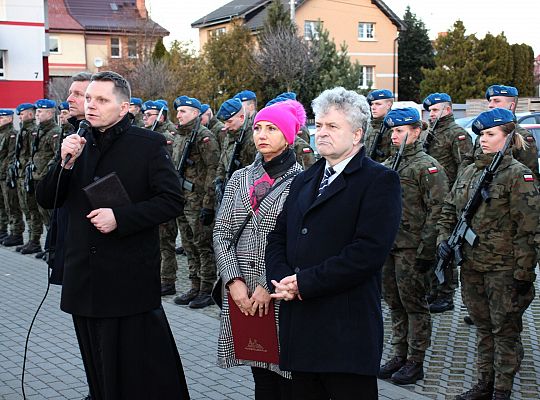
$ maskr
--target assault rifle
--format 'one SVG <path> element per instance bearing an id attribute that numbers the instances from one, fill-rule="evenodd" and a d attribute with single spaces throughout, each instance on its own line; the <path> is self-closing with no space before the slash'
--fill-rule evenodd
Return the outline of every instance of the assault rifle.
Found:
<path id="1" fill-rule="evenodd" d="M 440 112 L 433 124 L 427 132 L 427 135 L 425 139 L 423 147 L 425 152 L 428 152 L 431 143 L 435 137 L 435 136 L 434 132 L 442 115 L 444 111 L 444 107 L 443 107 Z"/>
<path id="2" fill-rule="evenodd" d="M 34 184 L 33 173 L 36 169 L 34 162 L 34 157 L 37 152 L 39 148 L 40 134 L 41 130 L 38 130 L 37 134 L 35 137 L 31 147 L 31 157 L 25 169 L 24 189 L 29 193 L 34 193 Z"/>
<path id="3" fill-rule="evenodd" d="M 21 127 L 16 136 L 14 153 L 12 162 L 10 164 L 7 171 L 8 177 L 8 181 L 7 183 L 9 188 L 15 189 L 17 184 L 17 180 L 19 176 L 19 170 L 21 166 L 20 163 L 20 154 L 22 146 L 20 138 L 22 134 L 22 124 Z"/>
<path id="4" fill-rule="evenodd" d="M 398 151 L 395 156 L 392 163 L 391 168 L 392 170 L 397 171 L 401 162 L 401 161 L 406 143 L 408 138 L 408 133 L 406 133 L 404 138 L 400 146 Z"/>
<path id="5" fill-rule="evenodd" d="M 384 155 L 378 148 L 382 140 L 383 135 L 387 132 L 387 129 L 383 122 L 376 136 L 371 148 L 369 152 L 369 157 L 372 159 L 377 156 L 384 156 Z"/>
<path id="6" fill-rule="evenodd" d="M 185 178 L 185 171 L 186 165 L 191 165 L 194 163 L 189 158 L 191 151 L 193 145 L 194 145 L 199 128 L 200 128 L 201 120 L 200 115 L 196 119 L 195 124 L 192 130 L 189 140 L 185 142 L 181 158 L 178 165 L 177 169 L 181 186 L 182 186 L 182 189 L 192 192 L 193 190 L 193 183 Z"/>
<path id="7" fill-rule="evenodd" d="M 471 227 L 471 221 L 480 206 L 483 202 L 490 203 L 489 187 L 492 182 L 496 172 L 502 161 L 505 153 L 512 143 L 515 131 L 512 131 L 508 136 L 502 149 L 497 152 L 489 166 L 483 172 L 478 182 L 477 187 L 472 195 L 463 209 L 455 227 L 447 241 L 452 252 L 445 258 L 438 257 L 435 273 L 440 283 L 444 283 L 445 279 L 445 271 L 448 267 L 454 258 L 457 265 L 461 265 L 463 260 L 462 247 L 465 241 L 473 248 L 478 242 L 478 237 Z"/>
<path id="8" fill-rule="evenodd" d="M 156 128 L 163 113 L 164 109 L 162 106 L 155 120 L 150 129 L 151 131 L 155 131 Z"/>

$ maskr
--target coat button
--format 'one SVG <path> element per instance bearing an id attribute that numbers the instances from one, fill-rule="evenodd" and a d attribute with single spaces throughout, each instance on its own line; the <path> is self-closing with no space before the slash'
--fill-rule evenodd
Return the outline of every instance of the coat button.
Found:
<path id="1" fill-rule="evenodd" d="M 96 254 L 97 252 L 97 248 L 93 246 L 90 248 L 90 253 L 92 254 Z"/>
<path id="2" fill-rule="evenodd" d="M 300 272 L 300 268 L 298 267 L 297 266 L 294 270 L 295 273 L 299 273 Z"/>
<path id="3" fill-rule="evenodd" d="M 307 234 L 308 230 L 307 228 L 302 228 L 301 231 L 302 234 L 305 235 Z"/>

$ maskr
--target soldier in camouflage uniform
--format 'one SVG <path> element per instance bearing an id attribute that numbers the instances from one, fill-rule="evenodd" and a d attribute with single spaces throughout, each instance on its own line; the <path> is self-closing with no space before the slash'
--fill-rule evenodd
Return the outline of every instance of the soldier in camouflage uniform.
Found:
<path id="1" fill-rule="evenodd" d="M 215 213 L 214 208 L 214 182 L 219 154 L 219 146 L 214 136 L 206 127 L 199 125 L 188 159 L 181 171 L 183 178 L 193 184 L 191 190 L 185 181 L 183 185 L 183 193 L 185 200 L 183 216 L 180 220 L 180 230 L 182 243 L 188 256 L 189 278 L 191 282 L 191 289 L 186 293 L 174 299 L 175 304 L 188 305 L 192 308 L 202 308 L 212 304 L 211 292 L 216 279 L 216 268 L 212 244 L 212 232 Z M 179 144 L 175 147 L 173 162 L 177 167 L 181 162 L 181 158 L 185 145 L 191 138 L 195 128 L 199 122 L 201 103 L 196 99 L 185 96 L 180 96 L 175 101 L 174 107 L 177 111 Z"/>
<path id="2" fill-rule="evenodd" d="M 15 130 L 13 126 L 13 116 L 11 116 L 11 122 L 0 127 L 1 130 L 5 130 L 4 140 L 0 146 L 0 160 L 3 160 L 0 164 L 0 183 L 3 195 L 6 201 L 6 209 L 8 216 L 10 231 L 10 235 L 1 242 L 5 246 L 17 246 L 23 244 L 23 234 L 25 227 L 22 211 L 19 202 L 17 192 L 17 185 L 18 177 L 21 172 L 19 163 L 16 158 L 16 152 L 18 154 L 22 145 L 20 133 Z"/>
<path id="3" fill-rule="evenodd" d="M 390 309 L 392 324 L 392 343 L 394 350 L 394 356 L 380 368 L 379 378 L 386 379 L 391 378 L 395 384 L 412 384 L 424 377 L 423 364 L 425 353 L 430 344 L 431 328 L 431 319 L 426 298 L 425 274 L 434 267 L 436 255 L 436 223 L 445 197 L 448 192 L 448 180 L 441 165 L 432 157 L 423 151 L 422 142 L 418 140 L 421 133 L 422 122 L 418 111 L 412 107 L 392 110 L 386 115 L 384 122 L 391 134 L 394 156 L 385 161 L 383 165 L 391 166 L 397 154 L 397 149 L 406 138 L 406 143 L 398 169 L 402 191 L 402 214 L 400 226 L 393 248 L 383 267 L 382 276 L 383 296 Z"/>
<path id="4" fill-rule="evenodd" d="M 145 122 L 143 121 L 143 117 L 142 108 L 143 104 L 142 99 L 135 97 L 131 97 L 130 100 L 129 112 L 133 115 L 134 120 L 133 118 L 132 124 L 137 126 L 140 127 L 145 127 Z"/>
<path id="5" fill-rule="evenodd" d="M 443 167 L 448 178 L 450 189 L 459 173 L 464 156 L 472 151 L 472 142 L 470 136 L 465 129 L 455 123 L 452 107 L 451 97 L 445 93 L 433 93 L 426 97 L 423 102 L 424 109 L 429 112 L 429 126 L 428 133 L 424 140 L 424 151 L 438 161 Z M 454 309 L 453 299 L 458 283 L 458 274 L 456 268 L 450 268 L 445 271 L 448 276 L 444 283 L 440 285 L 432 269 L 428 275 L 431 288 L 428 298 L 431 313 L 438 313 Z"/>
<path id="6" fill-rule="evenodd" d="M 477 372 L 478 382 L 471 390 L 455 398 L 460 400 L 481 399 L 509 400 L 514 377 L 520 366 L 523 355 L 523 348 L 521 343 L 522 315 L 534 297 L 535 266 L 536 262 L 535 241 L 540 213 L 537 183 L 531 170 L 513 158 L 512 152 L 508 149 L 489 187 L 490 201 L 482 203 L 471 221 L 471 228 L 478 237 L 478 243 L 472 248 L 466 241 L 462 248 L 464 258 L 460 273 L 463 300 L 477 329 Z M 480 176 L 493 159 L 496 152 L 502 149 L 509 133 L 514 129 L 514 116 L 510 110 L 499 108 L 481 113 L 473 122 L 473 131 L 480 135 L 480 143 L 483 153 L 476 157 L 474 164 L 468 166 L 458 177 L 451 192 L 445 200 L 438 224 L 439 257 L 446 257 L 451 250 L 446 241 L 454 227 L 461 211 L 476 188 Z M 524 141 L 520 135 L 514 135 L 514 147 L 522 148 Z"/>
<path id="7" fill-rule="evenodd" d="M 538 181 L 540 177 L 538 159 L 538 149 L 533 135 L 527 130 L 519 125 L 516 125 L 516 132 L 522 136 L 527 144 L 527 149 L 519 149 L 513 148 L 513 157 L 526 166 L 532 171 Z M 518 100 L 518 92 L 517 88 L 511 86 L 497 85 L 492 85 L 487 90 L 485 96 L 489 103 L 489 108 L 505 108 L 515 113 Z M 479 142 L 479 138 L 477 136 L 473 150 L 464 161 L 464 166 L 473 163 L 476 156 L 482 153 Z"/>
<path id="8" fill-rule="evenodd" d="M 248 118 L 249 118 L 252 122 L 257 112 L 257 101 L 256 94 L 252 91 L 248 90 L 244 90 L 232 96 L 234 99 L 238 99 L 242 102 L 243 108 Z"/>
<path id="9" fill-rule="evenodd" d="M 212 110 L 208 104 L 202 104 L 201 109 L 201 124 L 207 127 L 214 135 L 217 140 L 220 147 L 220 153 L 222 148 L 225 137 L 225 128 L 223 123 L 214 115 Z"/>
<path id="10" fill-rule="evenodd" d="M 10 205 L 12 198 L 7 191 L 7 184 L 6 180 L 7 174 L 6 168 L 3 168 L 5 163 L 8 161 L 8 148 L 7 144 L 11 138 L 16 136 L 16 132 L 13 127 L 13 111 L 9 109 L 0 109 L 0 165 L 3 169 L 0 169 L 0 182 L 1 186 L 0 201 L 0 239 L 2 244 L 8 240 L 11 241 L 14 239 L 13 232 L 13 225 L 10 216 Z M 8 234 L 8 226 L 11 225 L 11 230 L 12 234 Z M 22 234 L 19 239 L 22 241 Z"/>
<path id="11" fill-rule="evenodd" d="M 175 285 L 178 266 L 176 258 L 175 245 L 178 230 L 176 220 L 173 219 L 159 225 L 159 231 L 161 262 L 161 296 L 176 294 L 176 290 Z M 172 157 L 176 133 L 176 128 L 168 118 L 168 105 L 162 101 L 161 102 L 148 100 L 142 105 L 143 113 L 144 128 L 151 129 L 161 111 L 161 116 L 155 127 L 154 132 L 161 134 L 166 139 L 167 147 L 170 156 Z"/>
<path id="12" fill-rule="evenodd" d="M 393 94 L 390 90 L 382 89 L 370 92 L 366 98 L 371 108 L 372 118 L 365 135 L 364 144 L 366 150 L 366 154 L 371 157 L 374 161 L 381 162 L 385 161 L 390 155 L 392 141 L 389 133 L 383 123 L 385 117 L 392 107 L 394 98 Z M 375 149 L 375 142 L 380 132 L 381 134 L 381 138 L 377 147 Z"/>

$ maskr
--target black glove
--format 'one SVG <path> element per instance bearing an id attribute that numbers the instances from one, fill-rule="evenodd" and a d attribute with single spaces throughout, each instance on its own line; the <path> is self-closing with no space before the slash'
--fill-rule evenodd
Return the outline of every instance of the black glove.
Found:
<path id="1" fill-rule="evenodd" d="M 211 209 L 206 208 L 202 208 L 200 212 L 200 216 L 199 216 L 201 223 L 205 226 L 211 225 L 214 219 L 215 212 Z"/>
<path id="2" fill-rule="evenodd" d="M 416 259 L 415 266 L 414 268 L 419 272 L 421 273 L 425 273 L 431 269 L 432 269 L 435 263 L 435 261 L 434 260 Z"/>
<path id="3" fill-rule="evenodd" d="M 531 288 L 533 284 L 533 282 L 514 279 L 513 284 L 513 286 L 518 294 L 522 296 L 528 293 Z"/>
<path id="4" fill-rule="evenodd" d="M 440 259 L 447 259 L 451 256 L 452 252 L 452 250 L 449 245 L 447 240 L 442 240 L 437 249 L 437 257 Z"/>

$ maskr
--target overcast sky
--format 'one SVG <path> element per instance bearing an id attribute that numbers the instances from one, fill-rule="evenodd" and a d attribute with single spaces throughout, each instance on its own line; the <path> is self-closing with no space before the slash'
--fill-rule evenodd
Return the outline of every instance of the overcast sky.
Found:
<path id="1" fill-rule="evenodd" d="M 438 32 L 443 32 L 449 30 L 457 19 L 461 19 L 464 23 L 468 33 L 475 33 L 480 39 L 488 32 L 496 35 L 503 30 L 510 44 L 517 43 L 526 43 L 532 46 L 536 55 L 540 55 L 540 2 L 536 0 L 491 0 L 487 1 L 469 0 L 383 0 L 399 17 L 403 16 L 406 6 L 410 5 L 413 13 L 423 20 L 429 31 L 430 38 L 435 38 Z M 229 2 L 229 0 L 146 0 L 147 6 L 153 19 L 172 33 L 165 40 L 166 46 L 173 40 L 187 41 L 192 40 L 198 49 L 198 29 L 191 29 L 191 23 L 209 13 L 215 9 Z"/>

